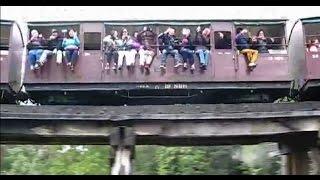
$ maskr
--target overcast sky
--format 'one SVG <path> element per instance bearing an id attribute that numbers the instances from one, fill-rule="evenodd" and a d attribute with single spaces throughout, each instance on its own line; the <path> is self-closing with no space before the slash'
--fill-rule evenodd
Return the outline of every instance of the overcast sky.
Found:
<path id="1" fill-rule="evenodd" d="M 40 21 L 53 20 L 57 21 L 66 20 L 124 20 L 138 19 L 142 20 L 147 19 L 153 20 L 154 19 L 228 19 L 259 19 L 286 18 L 294 20 L 298 18 L 316 16 L 320 16 L 320 6 L 272 6 L 252 6 L 248 7 L 242 6 L 186 6 L 182 7 L 176 6 L 115 6 L 112 7 L 108 6 L 88 6 L 90 7 L 82 6 L 33 6 L 1 6 L 1 19 L 32 21 Z M 193 12 L 191 13 L 185 13 L 187 12 Z"/>

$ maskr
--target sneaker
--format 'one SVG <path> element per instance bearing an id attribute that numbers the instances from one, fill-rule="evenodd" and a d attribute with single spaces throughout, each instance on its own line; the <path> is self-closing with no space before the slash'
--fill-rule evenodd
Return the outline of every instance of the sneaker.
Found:
<path id="1" fill-rule="evenodd" d="M 74 66 L 72 65 L 70 65 L 70 70 L 73 71 L 74 71 Z"/>
<path id="2" fill-rule="evenodd" d="M 122 68 L 122 66 L 120 66 L 119 65 L 118 70 L 121 70 Z"/>
<path id="3" fill-rule="evenodd" d="M 195 66 L 196 65 L 192 64 L 190 69 L 193 70 L 195 70 Z"/>
<path id="4" fill-rule="evenodd" d="M 179 68 L 177 67 L 184 65 L 182 63 L 178 63 L 173 67 L 177 68 Z"/>
<path id="5" fill-rule="evenodd" d="M 108 62 L 105 67 L 105 70 L 109 70 L 110 68 L 110 66 Z"/>
<path id="6" fill-rule="evenodd" d="M 34 69 L 37 69 L 35 70 L 40 69 L 39 63 L 38 65 L 37 62 L 34 66 Z"/>
<path id="7" fill-rule="evenodd" d="M 162 69 L 166 69 L 165 65 L 160 65 L 161 70 Z"/>
<path id="8" fill-rule="evenodd" d="M 186 69 L 187 69 L 187 63 L 184 63 L 183 67 Z"/>
<path id="9" fill-rule="evenodd" d="M 117 69 L 116 66 L 113 66 L 112 69 L 115 70 Z"/>
<path id="10" fill-rule="evenodd" d="M 249 63 L 248 67 L 249 65 L 249 67 L 253 67 L 257 65 L 254 63 Z"/>
<path id="11" fill-rule="evenodd" d="M 66 66 L 71 66 L 71 62 L 70 62 L 66 64 L 68 65 Z"/>
<path id="12" fill-rule="evenodd" d="M 35 68 L 32 64 L 30 67 L 30 71 L 31 69 L 33 71 Z"/>

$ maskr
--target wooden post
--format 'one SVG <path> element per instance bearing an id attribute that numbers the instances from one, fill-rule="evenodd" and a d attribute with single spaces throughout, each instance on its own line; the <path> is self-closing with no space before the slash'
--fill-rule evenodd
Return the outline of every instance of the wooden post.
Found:
<path id="1" fill-rule="evenodd" d="M 132 129 L 128 127 L 116 127 L 111 135 L 110 139 L 110 143 L 112 147 L 111 153 L 110 155 L 111 171 L 111 175 L 131 175 L 132 173 L 132 161 L 134 158 L 134 148 L 135 138 Z"/>
<path id="2" fill-rule="evenodd" d="M 314 147 L 313 149 L 312 147 L 310 154 L 312 170 L 312 174 L 316 175 L 320 175 L 320 147 Z"/>
<path id="3" fill-rule="evenodd" d="M 310 160 L 308 156 L 308 148 L 306 147 L 297 146 L 292 144 L 288 145 L 289 144 L 281 144 L 280 149 L 280 153 L 281 151 L 283 155 L 282 160 L 282 165 L 281 174 L 284 175 L 308 175 L 310 170 Z"/>

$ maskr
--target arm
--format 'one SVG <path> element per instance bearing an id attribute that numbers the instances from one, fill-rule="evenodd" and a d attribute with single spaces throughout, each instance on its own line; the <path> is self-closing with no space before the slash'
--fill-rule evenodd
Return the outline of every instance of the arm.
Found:
<path id="1" fill-rule="evenodd" d="M 80 46 L 80 41 L 78 37 L 76 37 L 78 36 L 74 37 L 75 43 L 76 46 Z"/>

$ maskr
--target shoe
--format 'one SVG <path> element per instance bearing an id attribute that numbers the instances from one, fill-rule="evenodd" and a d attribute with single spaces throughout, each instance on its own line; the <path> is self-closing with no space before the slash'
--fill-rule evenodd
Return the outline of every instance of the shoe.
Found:
<path id="1" fill-rule="evenodd" d="M 70 70 L 73 71 L 74 71 L 74 66 L 72 65 L 70 65 Z"/>
<path id="2" fill-rule="evenodd" d="M 248 67 L 249 65 L 249 67 L 253 67 L 257 65 L 254 63 L 249 63 Z"/>
<path id="3" fill-rule="evenodd" d="M 115 70 L 117 69 L 116 66 L 113 66 L 112 69 Z"/>
<path id="4" fill-rule="evenodd" d="M 105 67 L 105 70 L 109 70 L 110 68 L 110 66 L 108 62 Z"/>
<path id="5" fill-rule="evenodd" d="M 165 65 L 160 65 L 161 70 L 162 69 L 166 69 Z"/>
<path id="6" fill-rule="evenodd" d="M 32 64 L 30 67 L 30 71 L 31 69 L 33 71 L 35 68 Z"/>
<path id="7" fill-rule="evenodd" d="M 186 70 L 187 68 L 187 63 L 184 63 L 183 66 Z"/>
<path id="8" fill-rule="evenodd" d="M 35 70 L 40 69 L 39 63 L 38 65 L 37 62 L 34 66 L 34 68 Z"/>
<path id="9" fill-rule="evenodd" d="M 68 65 L 66 66 L 71 66 L 71 62 L 70 62 L 66 64 Z"/>
<path id="10" fill-rule="evenodd" d="M 196 65 L 192 64 L 190 69 L 193 70 L 195 70 L 195 66 Z"/>
<path id="11" fill-rule="evenodd" d="M 178 63 L 173 67 L 177 68 L 179 68 L 177 67 L 184 65 L 182 63 Z"/>

